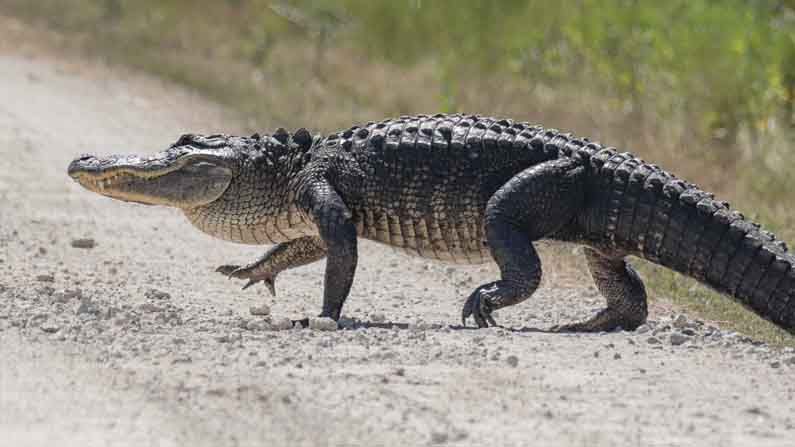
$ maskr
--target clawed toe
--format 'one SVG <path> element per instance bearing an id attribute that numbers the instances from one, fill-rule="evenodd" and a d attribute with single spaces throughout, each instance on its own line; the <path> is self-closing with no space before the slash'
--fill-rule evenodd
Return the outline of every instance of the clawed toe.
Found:
<path id="1" fill-rule="evenodd" d="M 230 276 L 233 272 L 239 269 L 241 267 L 238 265 L 220 265 L 215 271 L 222 274 L 226 276 Z"/>
<path id="2" fill-rule="evenodd" d="M 244 290 L 260 282 L 264 283 L 267 287 L 272 296 L 276 296 L 275 287 L 275 275 L 256 274 L 250 266 L 226 265 L 222 265 L 217 268 L 216 271 L 225 275 L 229 278 L 244 279 L 248 280 L 242 288 Z"/>
<path id="3" fill-rule="evenodd" d="M 483 295 L 483 286 L 474 291 L 467 300 L 462 311 L 462 325 L 466 327 L 466 320 L 471 316 L 473 317 L 478 327 L 483 328 L 491 326 L 498 326 L 491 314 L 493 310 L 489 298 Z"/>
<path id="4" fill-rule="evenodd" d="M 556 325 L 550 328 L 550 332 L 609 332 L 621 328 L 633 330 L 642 323 L 642 319 L 629 319 L 622 315 L 617 311 L 611 308 L 607 308 L 602 310 L 590 319 L 584 321 L 567 324 Z"/>

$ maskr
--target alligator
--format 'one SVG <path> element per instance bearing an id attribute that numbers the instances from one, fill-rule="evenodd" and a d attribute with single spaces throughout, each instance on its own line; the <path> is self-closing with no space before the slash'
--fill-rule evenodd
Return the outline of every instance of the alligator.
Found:
<path id="1" fill-rule="evenodd" d="M 263 282 L 273 294 L 278 273 L 327 258 L 321 316 L 338 320 L 352 284 L 357 263 L 357 238 L 371 239 L 416 256 L 460 264 L 496 262 L 501 278 L 477 287 L 463 303 L 462 324 L 471 316 L 479 328 L 496 325 L 492 312 L 528 299 L 538 287 L 543 269 L 533 242 L 547 240 L 581 244 L 596 287 L 606 300 L 606 307 L 585 320 L 551 327 L 556 331 L 588 331 L 633 330 L 647 320 L 647 295 L 644 284 L 626 258 L 640 257 L 691 277 L 730 297 L 790 332 L 795 332 L 795 258 L 784 243 L 709 193 L 629 153 L 553 129 L 512 120 L 460 114 L 406 116 L 358 125 L 326 136 L 313 135 L 303 127 L 291 133 L 281 128 L 271 135 L 234 136 L 185 134 L 163 151 L 147 157 L 129 155 L 81 156 L 70 163 L 67 174 L 88 190 L 119 200 L 179 208 L 196 228 L 212 236 L 239 243 L 273 245 L 262 257 L 247 265 L 221 265 L 217 272 L 246 281 L 244 288 Z"/>

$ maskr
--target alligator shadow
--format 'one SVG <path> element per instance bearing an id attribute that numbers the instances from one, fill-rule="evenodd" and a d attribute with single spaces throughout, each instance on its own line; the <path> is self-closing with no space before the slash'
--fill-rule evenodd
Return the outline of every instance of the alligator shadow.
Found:
<path id="1" fill-rule="evenodd" d="M 436 324 L 424 323 L 419 324 L 387 321 L 383 322 L 379 322 L 359 320 L 348 320 L 338 324 L 339 329 L 344 330 L 369 329 L 379 329 L 431 331 L 440 331 L 444 330 L 459 331 L 475 331 L 481 329 L 474 326 Z M 549 329 L 533 327 L 523 327 L 517 328 L 498 325 L 497 327 L 509 332 L 518 333 L 559 333 Z M 305 328 L 309 326 L 309 318 L 293 320 L 293 325 L 300 325 Z"/>

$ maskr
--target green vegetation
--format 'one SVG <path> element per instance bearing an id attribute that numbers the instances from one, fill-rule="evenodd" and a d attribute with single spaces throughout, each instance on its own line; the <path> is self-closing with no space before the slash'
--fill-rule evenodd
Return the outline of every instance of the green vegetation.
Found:
<path id="1" fill-rule="evenodd" d="M 566 0 L 560 1 L 490 0 L 301 0 L 280 2 L 261 0 L 2 0 L 0 11 L 55 29 L 81 49 L 191 86 L 249 116 L 251 127 L 312 125 L 321 131 L 395 114 L 441 111 L 465 111 L 512 116 L 563 128 L 632 150 L 721 195 L 779 234 L 782 239 L 795 242 L 795 200 L 788 176 L 795 168 L 795 0 Z M 645 267 L 652 291 L 701 314 L 782 344 L 794 342 L 725 300 L 672 273 Z"/>

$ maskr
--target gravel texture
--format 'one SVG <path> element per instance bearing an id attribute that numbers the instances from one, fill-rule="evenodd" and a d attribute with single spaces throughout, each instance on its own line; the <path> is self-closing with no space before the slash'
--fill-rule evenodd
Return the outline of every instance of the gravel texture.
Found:
<path id="1" fill-rule="evenodd" d="M 591 286 L 546 284 L 531 300 L 497 315 L 506 328 L 462 329 L 458 324 L 462 302 L 473 287 L 497 274 L 494 267 L 458 268 L 407 257 L 363 241 L 357 277 L 341 324 L 311 317 L 307 326 L 290 322 L 316 315 L 320 309 L 323 263 L 280 274 L 276 299 L 260 286 L 244 291 L 213 270 L 221 264 L 250 262 L 266 249 L 223 243 L 193 231 L 179 211 L 115 202 L 82 190 L 64 174 L 69 159 L 82 152 L 156 151 L 186 132 L 238 132 L 242 129 L 229 112 L 179 88 L 90 62 L 69 60 L 11 38 L 28 35 L 16 22 L 0 19 L 0 177 L 0 359 L 0 437 L 10 445 L 222 446 L 243 445 L 503 445 L 608 446 L 616 445 L 791 446 L 795 435 L 795 352 L 776 350 L 687 315 L 656 312 L 636 333 L 550 334 L 542 329 L 589 315 L 604 304 Z"/>

